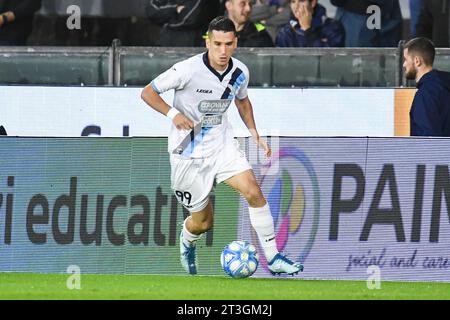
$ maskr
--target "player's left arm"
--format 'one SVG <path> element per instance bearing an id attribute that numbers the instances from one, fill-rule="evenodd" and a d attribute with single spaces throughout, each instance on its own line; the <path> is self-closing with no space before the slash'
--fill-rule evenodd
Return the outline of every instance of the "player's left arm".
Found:
<path id="1" fill-rule="evenodd" d="M 270 147 L 264 139 L 260 137 L 258 131 L 257 131 L 253 113 L 253 108 L 248 96 L 242 99 L 235 98 L 235 103 L 238 109 L 241 118 L 249 130 L 254 140 L 257 145 L 264 149 L 265 154 L 267 158 L 271 157 L 272 152 Z"/>

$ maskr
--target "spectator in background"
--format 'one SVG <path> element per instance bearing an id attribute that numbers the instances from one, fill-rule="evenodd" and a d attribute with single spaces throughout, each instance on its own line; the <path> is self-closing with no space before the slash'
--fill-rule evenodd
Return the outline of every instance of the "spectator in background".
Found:
<path id="1" fill-rule="evenodd" d="M 33 14 L 41 8 L 41 0 L 0 0 L 0 45 L 26 45 L 27 38 L 31 34 L 33 23 Z"/>
<path id="2" fill-rule="evenodd" d="M 410 112 L 411 136 L 441 136 L 450 137 L 450 73 L 432 69 L 435 56 L 435 48 L 433 43 L 427 38 L 415 38 L 408 42 L 404 48 L 404 63 L 403 65 L 407 79 L 416 81 L 418 90 L 414 98 Z"/>
<path id="3" fill-rule="evenodd" d="M 262 23 L 256 23 L 249 21 L 253 3 L 253 0 L 226 0 L 225 3 L 226 12 L 228 17 L 234 24 L 236 28 L 238 40 L 238 47 L 273 47 L 274 45 L 271 37 Z"/>
<path id="4" fill-rule="evenodd" d="M 6 136 L 7 134 L 7 133 L 4 127 L 2 126 L 0 126 L 0 136 Z"/>
<path id="5" fill-rule="evenodd" d="M 400 6 L 398 0 L 331 0 L 332 4 L 338 7 L 336 14 L 336 19 L 342 23 L 345 29 L 346 38 L 345 43 L 345 47 L 396 47 L 401 38 L 403 21 Z M 370 29 L 366 26 L 370 15 L 367 12 L 367 8 L 372 5 L 377 5 L 381 10 L 381 29 Z"/>
<path id="6" fill-rule="evenodd" d="M 159 46 L 176 47 L 198 47 L 204 45 L 204 41 L 203 36 L 207 29 L 209 22 L 221 12 L 221 4 L 220 0 L 150 0 L 146 9 L 148 18 L 153 21 L 162 26 L 159 39 Z"/>
<path id="7" fill-rule="evenodd" d="M 409 0 L 410 16 L 410 33 L 412 38 L 415 38 L 417 35 L 416 31 L 416 27 L 421 11 L 421 9 L 423 1 L 421 0 Z"/>
<path id="8" fill-rule="evenodd" d="M 416 28 L 417 32 L 417 36 L 431 38 L 436 47 L 450 47 L 450 0 L 426 0 L 423 4 L 420 16 Z"/>
<path id="9" fill-rule="evenodd" d="M 345 37 L 345 33 L 341 23 L 333 19 L 326 17 L 326 9 L 315 0 L 291 0 L 290 3 L 292 13 L 292 17 L 289 23 L 282 28 L 278 34 L 276 40 L 277 47 L 340 47 L 344 45 Z"/>

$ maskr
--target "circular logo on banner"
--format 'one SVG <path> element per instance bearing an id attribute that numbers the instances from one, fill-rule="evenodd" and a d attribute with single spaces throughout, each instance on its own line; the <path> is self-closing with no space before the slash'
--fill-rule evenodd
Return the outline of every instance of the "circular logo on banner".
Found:
<path id="1" fill-rule="evenodd" d="M 275 226 L 277 246 L 279 251 L 287 254 L 291 259 L 304 263 L 313 245 L 319 225 L 320 203 L 320 193 L 316 173 L 310 160 L 300 149 L 293 147 L 280 148 L 278 153 L 272 156 L 270 164 L 264 167 L 269 170 L 275 166 L 277 174 L 264 174 L 260 184 L 262 190 L 266 197 L 270 207 Z M 253 243 L 258 244 L 261 253 L 262 252 L 257 235 L 252 228 L 252 237 Z M 267 271 L 267 262 L 263 254 L 260 254 L 260 264 Z"/>

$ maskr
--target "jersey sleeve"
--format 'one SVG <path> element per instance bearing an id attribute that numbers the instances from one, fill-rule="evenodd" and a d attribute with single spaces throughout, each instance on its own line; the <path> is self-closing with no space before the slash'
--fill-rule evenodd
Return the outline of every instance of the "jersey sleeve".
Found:
<path id="1" fill-rule="evenodd" d="M 239 88 L 236 93 L 236 98 L 240 100 L 241 100 L 245 99 L 248 95 L 248 91 L 249 77 L 249 72 L 248 68 L 244 67 L 243 68 L 243 72 L 237 80 L 242 82 Z"/>
<path id="2" fill-rule="evenodd" d="M 189 69 L 186 65 L 181 63 L 177 63 L 154 79 L 151 83 L 152 88 L 158 93 L 160 94 L 164 92 L 168 91 L 172 89 L 179 90 L 183 89 L 185 85 L 186 85 L 190 78 L 190 74 Z"/>

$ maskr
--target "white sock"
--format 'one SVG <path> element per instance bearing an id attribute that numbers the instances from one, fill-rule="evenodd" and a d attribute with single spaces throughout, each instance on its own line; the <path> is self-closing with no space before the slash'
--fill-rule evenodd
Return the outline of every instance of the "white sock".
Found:
<path id="1" fill-rule="evenodd" d="M 188 231 L 186 227 L 186 224 L 187 220 L 191 217 L 187 217 L 189 218 L 186 218 L 183 224 L 183 230 L 182 228 L 183 237 L 183 241 L 186 246 L 190 246 L 195 245 L 196 241 L 200 239 L 202 235 L 195 235 Z"/>
<path id="2" fill-rule="evenodd" d="M 275 237 L 275 232 L 273 220 L 268 202 L 266 205 L 260 208 L 255 208 L 249 207 L 249 214 L 251 223 L 257 234 L 262 247 L 264 251 L 265 257 L 269 263 L 278 252 Z"/>

